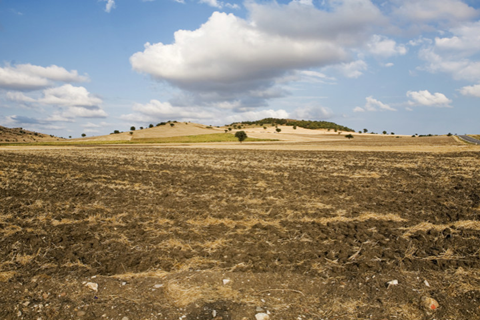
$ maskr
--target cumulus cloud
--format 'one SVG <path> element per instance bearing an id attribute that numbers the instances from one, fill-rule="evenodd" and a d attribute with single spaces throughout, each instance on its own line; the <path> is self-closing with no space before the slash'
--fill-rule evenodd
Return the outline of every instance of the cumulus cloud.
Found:
<path id="1" fill-rule="evenodd" d="M 479 15 L 479 11 L 469 6 L 461 0 L 403 0 L 397 1 L 400 5 L 395 8 L 393 14 L 406 19 L 411 22 L 424 23 L 431 22 L 444 21 L 451 22 L 451 23 L 473 19 Z"/>
<path id="2" fill-rule="evenodd" d="M 427 89 L 422 91 L 408 91 L 406 95 L 412 100 L 408 101 L 408 104 L 412 106 L 421 106 L 442 107 L 451 107 L 450 104 L 453 101 L 449 99 L 442 93 L 437 93 L 431 94 Z"/>
<path id="3" fill-rule="evenodd" d="M 352 62 L 351 49 L 368 39 L 371 26 L 377 24 L 384 19 L 380 11 L 368 0 L 345 0 L 328 2 L 331 6 L 324 10 L 318 9 L 308 0 L 295 0 L 285 6 L 274 2 L 260 4 L 249 1 L 245 5 L 250 13 L 247 20 L 229 14 L 216 12 L 197 30 L 180 30 L 175 33 L 175 40 L 172 44 L 154 43 L 146 43 L 143 51 L 133 54 L 130 59 L 133 70 L 150 75 L 155 80 L 162 81 L 181 89 L 182 93 L 170 101 L 174 105 L 203 105 L 208 107 L 220 102 L 240 102 L 241 106 L 237 111 L 265 106 L 267 100 L 288 94 L 285 90 L 270 90 L 298 72 L 334 65 L 348 77 L 359 77 L 366 68 L 366 63 L 361 60 Z M 285 24 L 287 20 L 292 22 Z"/>
<path id="4" fill-rule="evenodd" d="M 222 2 L 220 2 L 216 0 L 199 0 L 199 3 L 204 3 L 210 6 L 217 8 L 222 8 L 223 5 Z"/>
<path id="5" fill-rule="evenodd" d="M 395 41 L 384 36 L 378 35 L 373 35 L 370 41 L 367 45 L 369 52 L 374 55 L 383 57 L 387 58 L 396 55 L 404 55 L 408 52 L 404 45 L 397 45 Z"/>
<path id="6" fill-rule="evenodd" d="M 316 105 L 318 106 L 311 106 L 301 107 L 294 110 L 289 116 L 289 117 L 297 119 L 310 120 L 325 120 L 333 117 L 334 115 L 333 111 L 329 108 Z"/>
<path id="7" fill-rule="evenodd" d="M 28 96 L 20 92 L 12 92 L 10 91 L 6 93 L 6 98 L 11 101 L 19 102 L 23 103 L 26 102 L 31 103 L 36 101 L 35 99 Z"/>
<path id="8" fill-rule="evenodd" d="M 466 86 L 459 90 L 462 95 L 469 96 L 480 97 L 480 84 L 476 84 L 478 85 L 468 86 Z"/>
<path id="9" fill-rule="evenodd" d="M 244 112 L 232 115 L 226 117 L 224 121 L 225 123 L 229 123 L 245 121 L 253 121 L 266 118 L 278 118 L 282 119 L 289 118 L 289 113 L 283 109 L 277 110 L 269 109 L 267 110 L 260 110 Z"/>
<path id="10" fill-rule="evenodd" d="M 0 66 L 0 88 L 3 88 L 17 90 L 35 90 L 45 88 L 52 85 L 54 81 L 58 81 L 70 83 L 71 82 L 84 82 L 89 80 L 88 76 L 80 76 L 76 70 L 68 71 L 64 68 L 53 65 L 48 67 L 44 67 L 27 64 L 22 64 L 11 66 L 10 64 L 6 64 L 2 69 Z"/>
<path id="11" fill-rule="evenodd" d="M 354 112 L 377 111 L 380 110 L 394 111 L 398 111 L 396 109 L 391 107 L 387 104 L 385 104 L 378 100 L 373 98 L 372 96 L 368 96 L 370 97 L 366 97 L 366 102 L 364 106 L 362 107 L 358 107 L 358 106 L 353 109 Z"/>
<path id="12" fill-rule="evenodd" d="M 113 9 L 117 6 L 116 5 L 114 0 L 105 0 L 103 1 L 107 2 L 105 10 L 108 13 L 110 13 L 112 9 Z"/>
<path id="13" fill-rule="evenodd" d="M 60 87 L 50 88 L 44 90 L 44 97 L 40 98 L 39 102 L 46 105 L 53 105 L 73 107 L 96 107 L 103 102 L 101 99 L 93 96 L 88 92 L 86 88 L 82 87 L 77 87 L 67 84 Z"/>

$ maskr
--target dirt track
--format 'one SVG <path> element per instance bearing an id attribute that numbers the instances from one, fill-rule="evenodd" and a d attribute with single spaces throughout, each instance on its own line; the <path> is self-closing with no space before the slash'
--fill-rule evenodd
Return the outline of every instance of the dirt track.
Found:
<path id="1" fill-rule="evenodd" d="M 0 151 L 0 319 L 123 319 L 214 319 L 254 319 L 256 306 L 269 311 L 272 319 L 480 319 L 480 220 L 479 152 L 445 153 L 343 152 L 176 149 L 140 147 L 109 147 L 48 150 Z M 422 306 L 422 297 L 435 298 L 441 306 L 433 311 Z M 99 283 L 98 293 L 88 289 L 83 282 Z M 398 280 L 398 285 L 385 285 L 390 280 Z"/>

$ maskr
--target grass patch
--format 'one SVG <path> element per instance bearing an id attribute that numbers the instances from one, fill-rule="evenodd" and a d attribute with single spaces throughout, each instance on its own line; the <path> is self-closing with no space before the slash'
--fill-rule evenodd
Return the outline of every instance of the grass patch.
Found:
<path id="1" fill-rule="evenodd" d="M 185 136 L 181 136 L 158 138 L 148 138 L 132 139 L 132 142 L 141 143 L 193 143 L 216 142 L 237 142 L 238 140 L 233 134 L 227 133 L 217 133 L 215 134 L 208 134 Z M 277 141 L 279 140 L 267 139 L 248 138 L 244 141 Z"/>
<path id="2" fill-rule="evenodd" d="M 84 141 L 71 141 L 51 142 L 17 143 L 0 143 L 0 146 L 61 146 L 84 145 L 100 145 L 123 144 L 133 144 L 156 143 L 196 143 L 219 142 L 238 142 L 238 139 L 233 134 L 227 133 L 218 133 L 214 134 L 208 134 L 185 136 L 180 136 L 156 138 L 140 138 L 129 140 L 103 141 L 94 141 L 90 140 Z M 244 141 L 278 141 L 278 139 L 268 139 L 248 138 Z"/>

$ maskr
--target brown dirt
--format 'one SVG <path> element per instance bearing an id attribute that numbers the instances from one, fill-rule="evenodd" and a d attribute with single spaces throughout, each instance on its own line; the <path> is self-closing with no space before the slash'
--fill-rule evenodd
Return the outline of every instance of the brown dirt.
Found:
<path id="1" fill-rule="evenodd" d="M 479 153 L 475 151 L 434 153 L 424 152 L 394 152 L 227 150 L 215 149 L 105 146 L 56 149 L 0 149 L 0 319 L 157 319 L 221 319 L 254 319 L 256 306 L 269 311 L 272 319 L 480 319 L 480 190 Z M 423 297 L 435 298 L 440 306 L 435 310 L 425 309 Z M 86 287 L 86 282 L 98 283 L 98 293 Z M 398 280 L 398 285 L 386 285 L 390 280 Z"/>

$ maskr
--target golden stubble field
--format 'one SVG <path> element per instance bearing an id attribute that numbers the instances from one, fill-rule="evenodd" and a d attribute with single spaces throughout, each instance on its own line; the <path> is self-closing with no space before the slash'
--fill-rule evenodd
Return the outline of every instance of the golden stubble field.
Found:
<path id="1" fill-rule="evenodd" d="M 0 319 L 204 319 L 231 320 L 254 319 L 256 313 L 268 313 L 271 319 L 480 319 L 480 149 L 447 137 L 362 139 L 325 141 L 321 144 L 262 143 L 150 146 L 14 147 L 0 149 Z"/>

